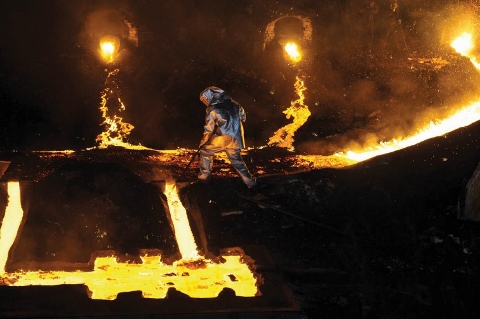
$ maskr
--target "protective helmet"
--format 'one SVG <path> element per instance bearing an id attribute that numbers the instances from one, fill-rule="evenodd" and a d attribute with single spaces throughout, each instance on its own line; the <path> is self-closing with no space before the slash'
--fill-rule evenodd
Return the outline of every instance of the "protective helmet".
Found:
<path id="1" fill-rule="evenodd" d="M 216 104 L 221 102 L 225 99 L 229 98 L 225 91 L 220 88 L 213 86 L 209 86 L 211 87 L 208 87 L 200 93 L 200 100 L 207 106 Z"/>

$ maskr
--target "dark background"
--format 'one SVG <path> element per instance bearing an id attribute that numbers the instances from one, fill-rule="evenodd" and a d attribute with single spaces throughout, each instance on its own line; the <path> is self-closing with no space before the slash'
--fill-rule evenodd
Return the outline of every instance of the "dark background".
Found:
<path id="1" fill-rule="evenodd" d="M 95 138 L 103 129 L 99 104 L 108 69 L 119 68 L 118 82 L 126 109 L 121 116 L 135 127 L 127 141 L 157 149 L 196 147 L 202 131 L 204 107 L 198 99 L 199 92 L 208 85 L 220 86 L 244 106 L 248 114 L 245 133 L 248 146 L 263 146 L 277 129 L 290 122 L 282 112 L 296 97 L 293 87 L 296 76 L 303 76 L 307 90 L 305 103 L 312 113 L 306 124 L 295 133 L 295 147 L 299 152 L 325 154 L 362 145 L 368 141 L 385 140 L 409 134 L 417 124 L 425 123 L 458 105 L 476 99 L 478 75 L 470 61 L 455 53 L 448 45 L 460 30 L 476 27 L 476 6 L 474 1 L 399 1 L 396 11 L 392 9 L 393 1 L 328 0 L 318 1 L 270 1 L 250 0 L 231 2 L 207 0 L 157 1 L 22 0 L 1 3 L 0 9 L 0 150 L 39 150 L 82 149 L 96 145 Z M 98 38 L 111 34 L 121 37 L 120 50 L 113 66 L 98 57 Z M 304 41 L 300 19 L 284 18 L 275 25 L 276 38 L 264 47 L 265 30 L 269 23 L 283 16 L 299 16 L 310 19 L 313 28 L 312 41 Z M 300 63 L 292 66 L 284 57 L 278 43 L 283 37 L 291 37 L 301 44 L 305 55 Z M 138 29 L 139 45 L 135 46 L 126 38 L 125 19 Z M 418 63 L 419 59 L 440 58 L 449 63 L 439 69 L 432 63 Z M 371 2 L 377 9 L 371 12 Z"/>
<path id="2" fill-rule="evenodd" d="M 117 66 L 120 71 L 117 80 L 126 108 L 123 119 L 135 126 L 129 142 L 159 149 L 197 146 L 203 124 L 204 108 L 197 96 L 208 85 L 221 86 L 247 109 L 246 137 L 248 146 L 263 146 L 277 129 L 289 122 L 282 112 L 296 96 L 292 90 L 296 75 L 305 77 L 306 103 L 313 114 L 295 134 L 295 147 L 298 152 L 326 154 L 408 134 L 418 126 L 478 99 L 479 73 L 468 59 L 456 54 L 449 44 L 459 33 L 478 30 L 476 1 L 398 1 L 398 11 L 391 10 L 392 1 L 375 1 L 378 11 L 372 11 L 371 1 L 153 1 L 18 1 L 0 4 L 0 151 L 83 149 L 95 146 L 95 137 L 103 130 L 99 104 L 108 71 Z M 221 161 L 216 163 L 215 179 L 210 187 L 194 183 L 182 189 L 192 208 L 222 220 L 214 227 L 205 219 L 205 228 L 220 247 L 235 245 L 266 245 L 306 315 L 315 319 L 320 314 L 330 318 L 478 318 L 480 247 L 478 222 L 462 219 L 468 180 L 478 180 L 479 122 L 452 133 L 342 169 L 313 170 L 297 174 L 267 174 L 275 168 L 293 169 L 286 158 L 273 160 L 273 149 L 249 151 L 245 161 L 256 170 L 268 171 L 258 179 L 260 190 L 274 209 L 238 198 L 237 191 L 243 191 L 241 180 Z M 138 240 L 140 247 L 156 247 L 162 237 L 143 238 L 158 226 L 141 224 L 146 207 L 131 203 L 145 203 L 145 183 L 118 166 L 109 165 L 115 155 L 143 172 L 142 152 L 112 150 L 77 151 L 71 156 L 16 156 L 7 173 L 23 173 L 58 168 L 39 185 L 39 195 L 49 201 L 31 200 L 41 207 L 25 229 L 44 239 L 50 233 L 59 252 L 63 252 L 62 239 L 80 245 L 68 252 L 85 255 L 100 245 L 114 243 L 127 252 L 134 248 L 132 241 Z M 98 38 L 114 34 L 123 39 L 115 65 L 108 65 L 98 57 Z M 313 28 L 311 43 L 304 42 L 298 18 L 286 18 L 278 21 L 275 40 L 263 48 L 266 26 L 284 15 L 310 18 Z M 289 65 L 278 44 L 288 36 L 302 43 L 307 54 L 300 64 Z M 65 214 L 63 203 L 73 202 L 78 210 L 98 202 L 103 206 L 88 211 L 87 220 L 75 223 L 80 214 Z M 126 40 L 124 18 L 131 22 L 139 31 L 139 47 Z M 83 223 L 97 223 L 113 237 L 94 242 L 93 228 L 86 231 Z M 63 235 L 56 223 L 86 233 L 88 241 L 77 242 L 73 232 Z M 187 162 L 172 162 L 169 171 L 185 169 Z M 41 164 L 49 159 L 71 165 L 56 167 Z M 217 217 L 232 210 L 242 210 L 242 214 Z M 109 162 L 108 170 L 95 160 Z M 155 157 L 148 162 L 158 170 Z M 0 306 L 10 308 L 9 299 Z M 18 245 L 31 249 L 29 242 Z M 195 162 L 189 172 L 195 175 Z M 118 221 L 113 227 L 108 218 Z M 86 251 L 80 244 L 91 245 Z M 219 177 L 222 172 L 232 178 Z"/>

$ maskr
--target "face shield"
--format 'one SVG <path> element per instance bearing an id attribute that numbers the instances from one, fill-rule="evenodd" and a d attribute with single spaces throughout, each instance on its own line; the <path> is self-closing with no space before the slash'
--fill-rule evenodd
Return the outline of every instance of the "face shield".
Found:
<path id="1" fill-rule="evenodd" d="M 206 106 L 213 105 L 221 101 L 224 96 L 226 96 L 226 93 L 221 89 L 217 87 L 213 86 L 207 88 L 200 93 L 200 101 L 206 105 Z"/>

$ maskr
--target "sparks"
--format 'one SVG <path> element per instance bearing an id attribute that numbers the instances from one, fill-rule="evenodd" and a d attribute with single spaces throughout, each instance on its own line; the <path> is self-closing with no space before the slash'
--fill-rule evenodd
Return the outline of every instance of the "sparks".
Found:
<path id="1" fill-rule="evenodd" d="M 293 122 L 281 128 L 275 132 L 273 136 L 269 140 L 268 145 L 274 145 L 292 150 L 294 149 L 293 144 L 294 140 L 293 137 L 295 133 L 307 120 L 311 114 L 308 108 L 304 103 L 305 96 L 304 95 L 305 88 L 304 81 L 297 76 L 295 84 L 294 83 L 295 90 L 298 96 L 296 100 L 291 102 L 291 106 L 283 112 L 286 116 L 287 120 L 288 119 L 293 116 Z"/>
<path id="2" fill-rule="evenodd" d="M 476 102 L 457 111 L 449 117 L 442 120 L 433 121 L 410 136 L 404 138 L 394 139 L 390 141 L 381 142 L 377 145 L 367 147 L 362 150 L 357 152 L 353 151 L 349 151 L 337 153 L 336 156 L 343 157 L 358 162 L 363 161 L 376 156 L 389 153 L 411 146 L 415 145 L 428 139 L 444 135 L 459 128 L 467 126 L 479 120 L 480 120 L 480 102 Z"/>
<path id="3" fill-rule="evenodd" d="M 113 71 L 109 72 L 105 84 L 106 88 L 102 91 L 100 108 L 104 121 L 100 124 L 105 127 L 105 130 L 97 136 L 96 141 L 99 145 L 99 148 L 105 148 L 109 146 L 114 146 L 129 147 L 131 145 L 125 141 L 126 138 L 135 127 L 131 124 L 123 122 L 123 118 L 114 113 L 113 115 L 109 115 L 109 109 L 108 105 L 112 103 L 118 107 L 118 112 L 121 112 L 125 110 L 125 106 L 120 95 L 120 89 L 114 78 L 118 73 L 120 69 L 116 69 Z"/>
<path id="4" fill-rule="evenodd" d="M 326 156 L 307 156 L 302 159 L 303 163 L 311 160 L 312 166 L 325 167 L 332 161 L 339 167 L 344 166 L 363 161 L 381 155 L 393 152 L 411 146 L 415 145 L 429 139 L 447 134 L 459 128 L 470 125 L 480 120 L 480 101 L 475 101 L 469 105 L 458 109 L 445 118 L 441 119 L 433 119 L 426 125 L 410 135 L 405 137 L 401 137 L 387 141 L 381 141 L 373 145 L 369 145 L 358 151 L 348 150 L 325 157 Z M 450 44 L 459 54 L 469 58 L 472 64 L 480 71 L 480 65 L 472 52 L 474 47 L 472 39 L 472 34 L 464 32 Z M 332 160 L 335 156 L 339 160 Z"/>

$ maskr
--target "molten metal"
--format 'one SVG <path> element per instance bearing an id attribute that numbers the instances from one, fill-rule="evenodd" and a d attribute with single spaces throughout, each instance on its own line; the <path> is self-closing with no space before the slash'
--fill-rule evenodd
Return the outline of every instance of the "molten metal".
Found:
<path id="1" fill-rule="evenodd" d="M 294 83 L 295 90 L 298 96 L 297 100 L 291 102 L 291 106 L 283 112 L 286 116 L 287 120 L 288 119 L 293 116 L 293 122 L 281 128 L 275 132 L 273 136 L 269 140 L 268 145 L 275 145 L 281 147 L 287 148 L 293 150 L 293 144 L 294 140 L 293 137 L 295 133 L 307 120 L 311 114 L 308 108 L 304 103 L 305 96 L 304 95 L 304 91 L 307 89 L 304 85 L 304 81 L 297 76 L 295 84 Z"/>
<path id="2" fill-rule="evenodd" d="M 125 106 L 120 95 L 120 89 L 114 78 L 118 73 L 120 69 L 116 69 L 110 72 L 109 71 L 105 84 L 105 88 L 102 92 L 100 109 L 104 120 L 101 125 L 105 126 L 105 131 L 98 135 L 96 139 L 97 143 L 99 143 L 99 148 L 105 148 L 109 146 L 131 147 L 132 145 L 124 141 L 126 138 L 134 128 L 134 126 L 128 123 L 123 123 L 123 118 L 118 116 L 115 114 L 109 115 L 109 109 L 107 105 L 109 102 L 118 104 L 118 112 L 121 112 L 125 110 Z"/>
<path id="3" fill-rule="evenodd" d="M 5 213 L 0 230 L 0 274 L 5 274 L 5 266 L 8 259 L 8 255 L 17 235 L 24 213 L 21 205 L 20 194 L 20 186 L 18 181 L 14 182 L 9 182 L 7 186 L 8 196 L 9 194 L 8 204 L 6 208 Z"/>
<path id="4" fill-rule="evenodd" d="M 199 258 L 197 251 L 197 247 L 188 220 L 187 213 L 178 196 L 175 183 L 170 181 L 166 183 L 165 190 L 165 194 L 168 201 L 168 205 L 173 225 L 174 225 L 174 231 L 178 246 L 183 259 L 186 260 L 195 260 Z"/>
<path id="5" fill-rule="evenodd" d="M 22 271 L 6 273 L 5 268 L 10 250 L 14 242 L 23 217 L 23 210 L 21 204 L 20 186 L 18 182 L 8 182 L 9 199 L 0 231 L 0 284 L 15 286 L 43 285 L 83 284 L 89 288 L 91 298 L 113 300 L 120 292 L 141 291 L 145 298 L 165 298 L 170 287 L 195 298 L 214 298 L 225 288 L 232 288 L 238 296 L 251 297 L 259 295 L 257 279 L 241 254 L 229 254 L 223 257 L 226 261 L 220 264 L 204 259 L 198 255 L 196 244 L 188 222 L 187 214 L 179 198 L 173 182 L 167 183 L 165 191 L 178 245 L 182 258 L 170 265 L 161 262 L 161 256 L 141 256 L 142 263 L 118 263 L 115 256 L 96 258 L 91 271 Z M 432 121 L 426 126 L 410 136 L 400 138 L 368 146 L 359 152 L 350 150 L 327 156 L 296 156 L 298 165 L 316 168 L 321 167 L 344 167 L 380 155 L 396 151 L 414 145 L 431 138 L 441 136 L 461 127 L 467 126 L 480 120 L 480 100 L 456 111 L 445 119 Z M 134 127 L 129 124 L 122 123 L 121 118 L 115 115 L 111 117 L 107 116 L 107 100 L 116 94 L 121 111 L 125 108 L 120 98 L 115 82 L 111 79 L 118 70 L 109 73 L 106 84 L 110 85 L 103 91 L 101 109 L 107 131 L 98 136 L 102 146 L 114 145 L 134 148 L 123 140 Z M 294 117 L 294 122 L 278 130 L 268 143 L 293 149 L 293 137 L 297 129 L 303 125 L 311 114 L 304 104 L 304 82 L 298 76 L 294 87 L 299 98 L 291 103 L 291 107 L 284 112 L 288 118 Z M 464 33 L 450 44 L 459 53 L 469 58 L 476 68 L 480 69 L 475 56 L 471 53 L 474 47 L 471 34 Z M 179 151 L 171 151 L 175 154 L 167 153 L 161 156 L 177 156 Z M 106 52 L 113 52 L 112 47 L 106 46 Z"/>
<path id="6" fill-rule="evenodd" d="M 413 134 L 409 136 L 382 142 L 378 144 L 365 147 L 360 151 L 354 151 L 348 150 L 334 155 L 345 158 L 352 161 L 359 162 L 380 155 L 393 152 L 419 143 L 428 139 L 444 135 L 457 129 L 471 124 L 480 120 L 480 101 L 476 101 L 469 105 L 452 112 L 451 115 L 441 120 L 430 121 L 430 123 Z M 472 35 L 468 33 L 463 33 L 450 44 L 457 52 L 469 58 L 473 65 L 480 70 L 480 65 L 477 61 L 476 57 L 471 53 L 474 47 L 472 40 Z"/>
<path id="7" fill-rule="evenodd" d="M 474 45 L 472 39 L 472 35 L 469 33 L 463 33 L 463 34 L 456 38 L 451 44 L 452 48 L 453 48 L 460 54 L 464 56 L 469 58 L 473 65 L 478 69 L 480 69 L 480 64 L 477 60 L 475 56 L 471 53 L 474 47 Z"/>
<path id="8" fill-rule="evenodd" d="M 114 61 L 113 60 L 113 56 L 115 52 L 115 46 L 113 42 L 102 42 L 100 48 L 101 46 L 101 50 L 103 58 L 110 62 Z"/>
<path id="9" fill-rule="evenodd" d="M 208 260 L 194 263 L 176 262 L 171 265 L 160 262 L 161 256 L 141 256 L 142 264 L 128 263 L 118 263 L 115 256 L 107 257 L 96 257 L 93 271 L 77 271 L 73 272 L 59 271 L 35 271 L 7 273 L 0 277 L 1 283 L 12 286 L 27 286 L 36 285 L 43 286 L 84 284 L 88 287 L 90 299 L 115 300 L 119 292 L 141 291 L 144 298 L 162 299 L 167 297 L 168 288 L 173 288 L 193 298 L 216 298 L 225 287 L 234 290 L 237 296 L 246 297 L 253 297 L 259 294 L 257 287 L 257 280 L 250 269 L 242 260 L 241 256 L 224 256 L 225 262 L 220 264 L 214 263 Z"/>
<path id="10" fill-rule="evenodd" d="M 302 58 L 301 54 L 297 45 L 298 44 L 292 43 L 294 42 L 290 42 L 286 44 L 284 48 L 288 55 L 290 59 L 294 62 L 299 62 Z"/>
<path id="11" fill-rule="evenodd" d="M 161 262 L 161 256 L 157 255 L 152 256 L 146 255 L 140 256 L 143 263 L 118 263 L 116 256 L 98 257 L 94 260 L 93 271 L 55 271 L 49 270 L 5 272 L 5 267 L 11 247 L 17 235 L 18 229 L 23 217 L 23 211 L 21 205 L 20 187 L 18 182 L 8 182 L 8 189 L 9 200 L 0 231 L 0 260 L 1 264 L 0 285 L 19 286 L 26 286 L 39 285 L 43 286 L 60 285 L 75 285 L 82 284 L 88 287 L 91 299 L 115 300 L 119 292 L 141 291 L 144 298 L 166 298 L 169 287 L 173 288 L 193 298 L 216 298 L 224 288 L 230 288 L 235 292 L 236 296 L 249 297 L 260 295 L 257 285 L 257 277 L 246 263 L 245 255 L 237 251 L 231 252 L 227 251 L 227 256 L 222 256 L 225 262 L 217 263 L 199 257 L 185 211 L 179 199 L 173 182 L 166 185 L 166 194 L 175 229 L 175 234 L 183 258 L 169 265 Z"/>
<path id="12" fill-rule="evenodd" d="M 100 55 L 101 55 L 103 59 L 107 61 L 107 63 L 112 63 L 117 52 L 119 50 L 120 42 L 119 38 L 115 36 L 107 35 L 109 36 L 105 36 L 100 39 Z"/>
<path id="13" fill-rule="evenodd" d="M 392 152 L 411 146 L 415 145 L 428 139 L 444 135 L 461 127 L 467 126 L 479 120 L 480 120 L 480 102 L 476 102 L 457 111 L 449 117 L 435 122 L 431 121 L 429 125 L 419 131 L 411 136 L 399 139 L 395 139 L 385 142 L 381 142 L 377 145 L 369 146 L 358 152 L 348 151 L 335 154 L 340 157 L 344 157 L 350 160 L 357 162 L 363 161 L 376 156 Z"/>

